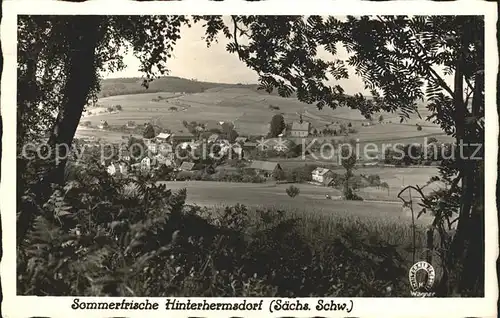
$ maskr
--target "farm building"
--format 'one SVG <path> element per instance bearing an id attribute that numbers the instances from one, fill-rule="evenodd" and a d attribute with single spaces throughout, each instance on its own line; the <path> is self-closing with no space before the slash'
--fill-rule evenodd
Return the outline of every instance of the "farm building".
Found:
<path id="1" fill-rule="evenodd" d="M 281 171 L 282 169 L 278 162 L 262 161 L 260 161 L 254 160 L 251 164 L 249 168 L 255 170 L 258 174 L 262 175 L 267 178 L 271 177 L 273 175 L 278 171 Z"/>
<path id="2" fill-rule="evenodd" d="M 301 122 L 293 122 L 292 125 L 290 135 L 293 137 L 307 137 L 310 133 L 311 128 L 311 124 L 309 122 L 303 121 Z"/>
<path id="3" fill-rule="evenodd" d="M 167 142 L 171 136 L 171 134 L 167 133 L 160 133 L 160 134 L 156 136 L 156 141 L 162 143 Z"/>
<path id="4" fill-rule="evenodd" d="M 195 165 L 195 163 L 191 162 L 184 161 L 179 168 L 182 171 L 192 171 Z"/>
<path id="5" fill-rule="evenodd" d="M 327 185 L 330 182 L 333 175 L 333 172 L 329 169 L 319 167 L 312 171 L 312 176 L 311 176 L 313 181 Z"/>

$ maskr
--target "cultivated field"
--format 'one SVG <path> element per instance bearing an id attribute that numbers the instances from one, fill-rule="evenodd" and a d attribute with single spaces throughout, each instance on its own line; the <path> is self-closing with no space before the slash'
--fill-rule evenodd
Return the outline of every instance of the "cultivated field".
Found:
<path id="1" fill-rule="evenodd" d="M 423 136 L 435 136 L 439 139 L 445 138 L 439 127 L 421 119 L 413 119 L 409 122 L 400 124 L 397 114 L 383 113 L 384 123 L 378 124 L 378 114 L 374 116 L 374 126 L 362 126 L 362 122 L 367 122 L 359 111 L 345 108 L 338 108 L 334 110 L 327 108 L 319 110 L 313 105 L 308 105 L 300 102 L 294 98 L 283 98 L 278 96 L 259 93 L 249 88 L 222 88 L 209 88 L 201 93 L 185 93 L 165 92 L 145 93 L 130 95 L 121 95 L 101 98 L 98 103 L 100 108 L 121 105 L 123 110 L 116 113 L 95 114 L 84 119 L 91 121 L 93 125 L 97 125 L 101 120 L 105 120 L 111 125 L 123 125 L 132 120 L 138 125 L 148 122 L 153 122 L 174 132 L 185 132 L 182 121 L 194 121 L 204 123 L 215 123 L 221 121 L 229 121 L 234 123 L 239 135 L 265 135 L 268 131 L 268 125 L 273 115 L 277 113 L 283 114 L 286 122 L 290 123 L 299 119 L 299 114 L 303 114 L 303 119 L 309 121 L 315 129 L 321 130 L 335 122 L 346 124 L 350 122 L 357 133 L 350 134 L 348 138 L 359 139 L 361 143 L 370 142 L 380 143 L 390 141 L 406 143 L 411 142 L 423 142 Z M 422 108 L 418 110 L 425 119 L 426 110 Z M 421 132 L 416 129 L 416 122 L 423 126 Z M 272 106 L 280 109 L 271 109 Z M 93 111 L 91 106 L 88 111 Z M 341 139 L 345 137 L 336 137 Z"/>
<path id="2" fill-rule="evenodd" d="M 369 201 L 370 202 L 354 201 L 328 200 L 324 195 L 329 194 L 333 197 L 342 195 L 338 190 L 307 184 L 295 184 L 300 190 L 300 194 L 294 198 L 290 198 L 285 191 L 289 184 L 253 184 L 218 182 L 199 181 L 185 181 L 181 182 L 163 182 L 174 191 L 183 188 L 187 188 L 187 203 L 203 206 L 231 206 L 239 203 L 252 207 L 282 209 L 290 213 L 307 214 L 311 213 L 327 217 L 336 215 L 344 217 L 348 216 L 399 221 L 405 223 L 411 221 L 411 215 L 407 211 L 403 211 L 401 203 L 397 202 Z M 418 223 L 429 224 L 430 218 L 422 218 Z"/>
<path id="3" fill-rule="evenodd" d="M 78 127 L 75 137 L 78 138 L 87 138 L 94 137 L 97 139 L 101 139 L 111 143 L 119 143 L 124 142 L 123 136 L 130 136 L 131 134 L 125 134 L 120 132 L 114 131 L 107 131 L 98 129 L 94 129 L 83 127 Z M 135 137 L 143 137 L 141 136 L 132 134 Z"/>

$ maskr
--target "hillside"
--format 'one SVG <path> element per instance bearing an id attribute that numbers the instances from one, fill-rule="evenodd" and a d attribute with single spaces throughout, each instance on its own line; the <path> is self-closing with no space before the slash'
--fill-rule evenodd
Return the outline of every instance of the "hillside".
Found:
<path id="1" fill-rule="evenodd" d="M 147 93 L 166 92 L 200 93 L 211 89 L 228 88 L 242 88 L 251 90 L 258 93 L 267 94 L 266 92 L 258 89 L 258 84 L 234 84 L 207 82 L 192 80 L 170 76 L 165 76 L 157 79 L 150 83 L 148 90 L 141 85 L 143 79 L 139 78 L 120 78 L 104 79 L 101 83 L 101 91 L 98 96 L 101 98 L 104 97 L 123 95 Z M 270 95 L 278 95 L 274 93 Z"/>

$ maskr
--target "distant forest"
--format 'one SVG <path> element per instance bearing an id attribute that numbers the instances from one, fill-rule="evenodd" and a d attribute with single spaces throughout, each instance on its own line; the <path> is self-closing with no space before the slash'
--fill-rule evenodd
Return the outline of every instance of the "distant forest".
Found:
<path id="1" fill-rule="evenodd" d="M 164 92 L 174 92 L 197 93 L 203 92 L 208 89 L 221 88 L 243 88 L 248 89 L 262 93 L 267 94 L 264 90 L 258 90 L 258 84 L 231 84 L 207 82 L 185 79 L 177 77 L 168 76 L 156 79 L 149 84 L 149 89 L 142 86 L 143 79 L 139 78 L 120 78 L 104 79 L 101 83 L 101 90 L 98 96 L 101 97 L 106 97 L 119 95 L 147 93 Z M 273 92 L 272 95 L 278 95 L 277 92 Z"/>

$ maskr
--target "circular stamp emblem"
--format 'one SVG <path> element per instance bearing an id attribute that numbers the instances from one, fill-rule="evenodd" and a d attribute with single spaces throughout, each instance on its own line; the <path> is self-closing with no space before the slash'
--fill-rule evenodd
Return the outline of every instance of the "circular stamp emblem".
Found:
<path id="1" fill-rule="evenodd" d="M 432 265 L 427 262 L 423 261 L 419 261 L 412 266 L 409 271 L 409 278 L 410 286 L 413 292 L 422 293 L 429 293 L 435 281 L 436 274 L 434 269 Z"/>

